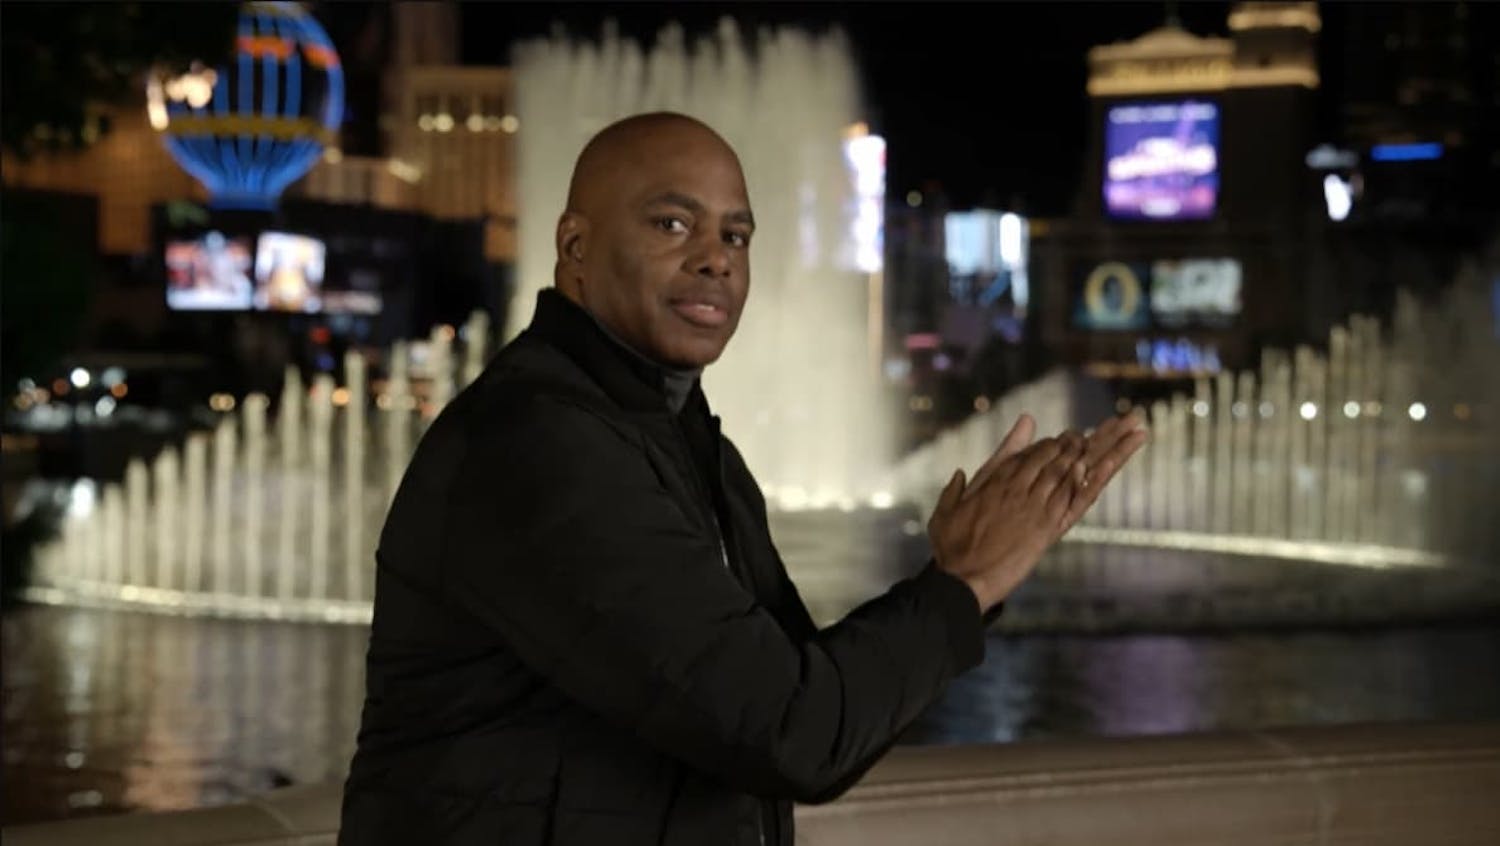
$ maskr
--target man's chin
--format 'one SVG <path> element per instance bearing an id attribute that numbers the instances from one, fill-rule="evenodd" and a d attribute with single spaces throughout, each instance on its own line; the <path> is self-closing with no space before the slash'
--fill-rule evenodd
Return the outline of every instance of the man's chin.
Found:
<path id="1" fill-rule="evenodd" d="M 679 344 L 674 346 L 665 360 L 669 366 L 679 369 L 701 369 L 717 361 L 721 356 L 727 344 L 697 341 Z"/>

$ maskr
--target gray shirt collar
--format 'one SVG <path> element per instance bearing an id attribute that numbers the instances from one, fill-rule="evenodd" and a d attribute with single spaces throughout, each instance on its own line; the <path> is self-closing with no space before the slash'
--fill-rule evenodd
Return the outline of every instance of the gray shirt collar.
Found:
<path id="1" fill-rule="evenodd" d="M 683 369 L 670 367 L 655 361 L 642 354 L 620 338 L 585 307 L 584 311 L 607 338 L 628 355 L 661 375 L 668 407 L 674 415 L 680 413 L 702 372 L 702 368 Z"/>

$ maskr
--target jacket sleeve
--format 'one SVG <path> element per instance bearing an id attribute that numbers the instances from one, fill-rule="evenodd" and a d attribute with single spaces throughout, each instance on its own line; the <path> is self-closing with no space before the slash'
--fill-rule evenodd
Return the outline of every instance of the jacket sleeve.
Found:
<path id="1" fill-rule="evenodd" d="M 820 802 L 847 787 L 941 691 L 949 679 L 982 660 L 983 632 L 978 604 L 968 586 L 931 566 L 808 639 L 791 639 L 722 566 L 715 542 L 697 531 L 661 485 L 640 446 L 593 414 L 549 399 L 537 399 L 486 432 L 476 432 L 450 494 L 442 567 L 451 597 L 498 632 L 523 661 L 570 697 L 671 755 L 748 793 Z"/>

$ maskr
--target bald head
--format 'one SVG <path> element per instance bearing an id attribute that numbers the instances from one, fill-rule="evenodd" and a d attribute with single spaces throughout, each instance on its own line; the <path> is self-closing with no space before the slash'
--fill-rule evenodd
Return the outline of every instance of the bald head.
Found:
<path id="1" fill-rule="evenodd" d="M 718 155 L 733 161 L 735 168 L 739 168 L 738 157 L 724 139 L 704 123 L 688 116 L 670 112 L 656 112 L 628 117 L 608 126 L 599 132 L 587 143 L 576 161 L 569 187 L 567 206 L 568 211 L 584 211 L 592 207 L 600 194 L 613 194 L 623 182 L 640 175 L 654 161 L 674 155 Z"/>
<path id="2" fill-rule="evenodd" d="M 698 120 L 673 112 L 632 116 L 604 128 L 586 144 L 575 165 L 564 212 L 557 227 L 555 285 L 642 353 L 666 364 L 705 364 L 718 356 L 736 326 L 748 286 L 748 244 L 754 225 L 738 156 L 722 137 Z"/>

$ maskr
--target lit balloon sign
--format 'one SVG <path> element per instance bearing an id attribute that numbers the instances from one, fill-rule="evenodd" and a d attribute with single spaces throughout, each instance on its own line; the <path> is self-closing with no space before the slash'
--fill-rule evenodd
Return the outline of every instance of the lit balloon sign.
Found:
<path id="1" fill-rule="evenodd" d="M 285 188 L 315 165 L 326 147 L 335 144 L 344 108 L 344 79 L 339 56 L 325 30 L 299 4 L 290 2 L 249 2 L 240 7 L 234 57 L 229 65 L 212 70 L 196 66 L 186 74 L 168 79 L 155 77 L 147 82 L 147 109 L 151 125 L 163 134 L 165 146 L 179 164 L 209 190 L 211 205 L 222 208 L 269 209 Z"/>

